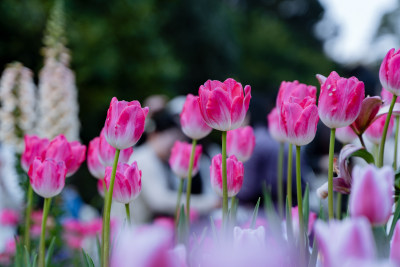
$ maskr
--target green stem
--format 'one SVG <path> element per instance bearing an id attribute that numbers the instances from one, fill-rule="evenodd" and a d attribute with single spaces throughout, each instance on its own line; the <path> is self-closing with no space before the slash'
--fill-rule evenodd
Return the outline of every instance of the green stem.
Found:
<path id="1" fill-rule="evenodd" d="M 179 218 L 180 215 L 179 215 L 181 199 L 183 187 L 184 179 L 180 178 L 179 180 L 180 180 L 178 191 L 178 195 L 177 200 L 175 212 L 175 225 L 178 226 Z M 189 215 L 186 216 L 189 217 Z M 188 220 L 189 222 L 189 219 Z"/>
<path id="2" fill-rule="evenodd" d="M 337 192 L 336 207 L 336 217 L 339 221 L 341 218 L 341 208 L 342 198 L 342 194 L 339 192 Z"/>
<path id="3" fill-rule="evenodd" d="M 116 149 L 111 178 L 108 191 L 106 193 L 106 205 L 104 211 L 104 215 L 103 236 L 104 237 L 102 245 L 103 261 L 103 265 L 104 267 L 108 267 L 109 265 L 110 240 L 110 219 L 111 209 L 113 190 L 115 179 L 118 162 L 120 151 L 119 149 Z"/>
<path id="4" fill-rule="evenodd" d="M 194 163 L 194 159 L 196 147 L 197 140 L 193 139 L 192 142 L 192 148 L 189 165 L 188 176 L 187 174 L 188 179 L 187 179 L 186 198 L 186 206 L 187 222 L 188 227 L 190 224 L 189 215 L 190 217 L 190 199 L 191 195 L 192 177 L 192 172 Z"/>
<path id="5" fill-rule="evenodd" d="M 300 152 L 301 152 L 301 148 L 300 146 L 296 146 L 296 177 L 297 195 L 298 209 L 299 231 L 299 241 L 300 261 L 301 263 L 305 263 L 304 257 L 305 255 L 305 235 L 304 229 L 303 208 L 302 192 L 301 179 L 301 160 L 300 162 L 301 157 Z"/>
<path id="6" fill-rule="evenodd" d="M 131 220 L 130 211 L 130 207 L 129 205 L 131 204 L 127 203 L 126 202 L 125 207 L 126 214 L 128 225 L 131 225 Z"/>
<path id="7" fill-rule="evenodd" d="M 107 201 L 107 189 L 104 177 L 102 180 L 102 181 L 104 192 L 104 196 L 103 213 L 103 217 L 102 224 L 104 227 L 105 223 L 106 216 L 104 216 L 105 212 L 105 209 Z M 100 257 L 101 262 L 102 262 L 104 255 L 103 251 L 104 235 L 105 234 L 104 230 L 102 230 L 101 245 Z"/>
<path id="8" fill-rule="evenodd" d="M 31 215 L 33 199 L 33 190 L 31 184 L 29 183 L 27 194 L 27 203 L 25 217 L 25 224 L 24 239 L 24 243 L 29 253 L 30 251 L 30 231 Z"/>
<path id="9" fill-rule="evenodd" d="M 380 145 L 378 161 L 377 167 L 379 168 L 383 166 L 384 156 L 384 149 L 386 140 L 387 132 L 390 120 L 392 113 L 397 97 L 396 95 L 393 95 L 392 101 L 387 115 L 386 119 L 382 136 Z"/>
<path id="10" fill-rule="evenodd" d="M 397 168 L 397 154 L 398 146 L 399 130 L 400 120 L 400 116 L 397 115 L 396 117 L 395 134 L 395 142 L 394 153 L 393 168 L 396 172 Z"/>
<path id="11" fill-rule="evenodd" d="M 287 205 L 289 209 L 290 212 L 288 214 L 289 218 L 286 219 L 287 225 L 288 238 L 293 236 L 292 215 L 291 213 L 292 203 L 292 166 L 293 152 L 293 148 L 292 144 L 289 143 L 288 155 L 287 164 Z"/>
<path id="12" fill-rule="evenodd" d="M 283 170 L 284 150 L 284 145 L 285 145 L 282 141 L 280 144 L 279 150 L 278 161 L 277 180 L 278 201 L 278 211 L 281 218 L 283 218 L 284 213 L 283 196 Z"/>
<path id="13" fill-rule="evenodd" d="M 223 213 L 222 224 L 225 228 L 226 222 L 227 224 L 228 202 L 228 196 L 227 181 L 227 177 L 226 158 L 226 141 L 227 131 L 222 131 L 222 175 L 223 195 L 223 202 L 222 209 Z"/>
<path id="14" fill-rule="evenodd" d="M 329 220 L 335 219 L 334 218 L 333 197 L 333 165 L 334 151 L 335 137 L 335 133 L 336 129 L 332 127 L 331 132 L 330 138 L 329 153 L 329 157 L 328 176 L 328 206 Z"/>
<path id="15" fill-rule="evenodd" d="M 39 257 L 38 266 L 41 267 L 45 267 L 45 235 L 47 218 L 49 211 L 51 203 L 51 198 L 45 198 L 44 200 L 43 213 L 41 229 L 40 241 L 39 248 Z"/>
<path id="16" fill-rule="evenodd" d="M 377 144 L 373 144 L 373 154 L 375 161 L 376 165 L 378 163 L 379 151 L 379 145 Z"/>

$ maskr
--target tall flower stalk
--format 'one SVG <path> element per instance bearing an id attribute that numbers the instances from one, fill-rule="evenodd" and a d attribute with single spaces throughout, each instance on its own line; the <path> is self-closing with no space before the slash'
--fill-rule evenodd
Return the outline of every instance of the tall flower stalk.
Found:
<path id="1" fill-rule="evenodd" d="M 305 231 L 304 227 L 303 210 L 302 188 L 301 183 L 301 160 L 300 162 L 301 157 L 300 152 L 301 152 L 300 148 L 302 148 L 300 146 L 296 146 L 296 177 L 297 197 L 298 209 L 299 231 L 299 243 L 300 261 L 301 263 L 305 263 Z"/>
<path id="2" fill-rule="evenodd" d="M 40 238 L 39 249 L 39 255 L 38 266 L 41 267 L 45 267 L 45 239 L 46 227 L 47 219 L 50 208 L 51 202 L 51 198 L 46 198 L 44 199 L 43 214 L 42 221 Z"/>
<path id="3" fill-rule="evenodd" d="M 334 154 L 335 134 L 335 128 L 332 128 L 331 131 L 330 138 L 329 151 L 328 180 L 328 215 L 330 220 L 334 219 L 334 215 L 333 194 L 333 160 Z"/>
<path id="4" fill-rule="evenodd" d="M 190 218 L 190 199 L 191 195 L 192 179 L 192 173 L 194 162 L 195 155 L 196 149 L 197 140 L 193 138 L 192 143 L 192 148 L 190 157 L 189 168 L 187 176 L 188 177 L 187 181 L 186 196 L 186 209 L 187 219 L 187 223 L 189 226 Z"/>
<path id="5" fill-rule="evenodd" d="M 390 105 L 388 113 L 386 119 L 383 131 L 380 145 L 379 149 L 379 153 L 377 165 L 378 167 L 382 167 L 383 166 L 384 156 L 384 152 L 386 140 L 386 138 L 391 117 L 394 106 L 395 102 L 396 104 L 397 95 L 393 95 L 392 101 Z"/>

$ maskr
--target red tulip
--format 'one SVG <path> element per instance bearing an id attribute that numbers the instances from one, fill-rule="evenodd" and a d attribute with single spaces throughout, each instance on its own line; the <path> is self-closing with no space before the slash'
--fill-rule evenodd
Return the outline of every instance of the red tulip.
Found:
<path id="1" fill-rule="evenodd" d="M 237 159 L 243 162 L 249 160 L 254 150 L 255 144 L 255 138 L 253 128 L 249 126 L 244 127 L 233 130 L 227 132 L 227 156 L 236 155 Z"/>
<path id="2" fill-rule="evenodd" d="M 268 128 L 270 135 L 271 133 L 272 138 L 281 143 L 286 141 L 282 133 L 279 122 L 279 115 L 278 110 L 275 106 L 275 108 L 271 110 L 267 117 L 268 123 Z"/>
<path id="3" fill-rule="evenodd" d="M 107 142 L 105 135 L 105 129 L 103 128 L 101 132 L 99 141 L 98 154 L 99 160 L 105 167 L 109 166 L 113 166 L 116 149 Z M 120 153 L 119 157 L 118 162 L 123 163 L 128 163 L 129 160 L 133 152 L 133 148 L 132 147 L 128 147 L 128 148 L 121 150 Z"/>
<path id="4" fill-rule="evenodd" d="M 108 143 L 115 148 L 120 149 L 125 149 L 131 147 L 137 143 L 144 131 L 145 119 L 148 113 L 148 107 L 142 108 L 138 101 L 133 101 L 129 102 L 125 101 L 118 101 L 116 97 L 113 97 L 108 110 L 105 125 L 105 137 Z"/>
<path id="5" fill-rule="evenodd" d="M 379 74 L 380 81 L 383 87 L 390 92 L 395 95 L 400 95 L 400 50 L 396 51 L 393 47 L 386 55 L 380 67 Z"/>
<path id="6" fill-rule="evenodd" d="M 242 186 L 244 173 L 243 163 L 237 160 L 236 156 L 232 154 L 227 160 L 226 166 L 227 170 L 227 179 L 228 197 L 235 196 L 240 190 Z M 223 155 L 219 154 L 215 156 L 214 155 L 210 168 L 211 184 L 213 189 L 218 195 L 222 196 L 222 156 Z"/>
<path id="7" fill-rule="evenodd" d="M 199 98 L 198 98 L 201 114 L 206 124 L 212 128 L 222 131 L 232 130 L 240 127 L 244 119 L 249 106 L 251 95 L 251 86 L 245 85 L 244 94 L 242 85 L 233 79 L 230 78 L 222 82 L 215 80 L 209 80 L 199 88 Z"/>
<path id="8" fill-rule="evenodd" d="M 36 157 L 31 165 L 28 173 L 33 190 L 39 195 L 45 198 L 50 198 L 55 196 L 59 194 L 62 190 L 65 184 L 65 180 L 67 172 L 64 161 L 57 162 L 53 159 L 47 159 L 42 162 L 41 157 Z"/>
<path id="9" fill-rule="evenodd" d="M 367 129 L 365 132 L 365 135 L 368 140 L 377 145 L 379 145 L 381 142 L 382 137 L 385 123 L 387 116 L 387 114 L 385 114 L 376 119 Z M 389 122 L 387 133 L 387 136 L 390 136 L 392 134 L 394 126 L 394 120 L 392 117 Z"/>
<path id="10" fill-rule="evenodd" d="M 292 82 L 290 82 L 282 81 L 279 90 L 276 102 L 276 107 L 278 108 L 278 112 L 280 112 L 281 106 L 282 106 L 284 102 L 288 102 L 291 97 L 302 99 L 306 98 L 307 96 L 316 99 L 316 94 L 317 90 L 315 86 L 308 85 L 301 83 L 300 83 L 296 80 Z"/>
<path id="11" fill-rule="evenodd" d="M 42 139 L 37 136 L 33 135 L 26 135 L 24 136 L 25 148 L 23 153 L 21 156 L 21 165 L 25 172 L 28 172 L 29 168 L 32 163 L 34 159 L 34 158 L 38 156 L 43 158 L 45 156 L 46 150 L 49 144 L 49 140 L 45 138 Z"/>
<path id="12" fill-rule="evenodd" d="M 100 162 L 99 157 L 99 145 L 100 139 L 101 138 L 97 137 L 90 141 L 88 148 L 87 163 L 89 171 L 95 178 L 99 179 L 103 179 L 105 174 L 105 166 Z"/>
<path id="13" fill-rule="evenodd" d="M 136 162 L 134 162 L 130 165 L 123 163 L 119 163 L 117 167 L 115 178 L 115 182 L 113 190 L 113 199 L 118 202 L 126 204 L 134 200 L 138 196 L 141 191 L 142 186 L 141 181 L 142 172 L 139 170 Z M 112 167 L 106 167 L 105 177 L 105 181 L 107 189 L 109 189 L 112 171 Z"/>
<path id="14" fill-rule="evenodd" d="M 318 111 L 321 121 L 330 128 L 339 128 L 348 126 L 357 119 L 361 109 L 361 104 L 364 97 L 364 84 L 356 78 L 352 77 L 348 79 L 340 77 L 334 70 L 322 85 L 318 103 Z"/>
<path id="15" fill-rule="evenodd" d="M 338 128 L 337 127 L 335 136 L 337 140 L 344 144 L 352 143 L 356 138 L 357 140 L 357 136 L 353 129 L 349 126 L 345 126 L 347 127 Z"/>
<path id="16" fill-rule="evenodd" d="M 171 151 L 171 155 L 169 159 L 169 164 L 173 172 L 180 178 L 185 178 L 188 176 L 189 166 L 192 148 L 192 145 L 184 142 L 176 141 Z M 195 151 L 193 167 L 192 172 L 192 176 L 196 175 L 199 169 L 199 164 L 200 158 L 202 151 L 202 146 L 197 144 Z"/>
<path id="17" fill-rule="evenodd" d="M 196 97 L 191 94 L 188 94 L 181 113 L 180 116 L 180 121 L 182 129 L 185 135 L 193 139 L 197 140 L 203 138 L 209 134 L 213 130 L 205 123 L 201 114 L 199 103 Z"/>

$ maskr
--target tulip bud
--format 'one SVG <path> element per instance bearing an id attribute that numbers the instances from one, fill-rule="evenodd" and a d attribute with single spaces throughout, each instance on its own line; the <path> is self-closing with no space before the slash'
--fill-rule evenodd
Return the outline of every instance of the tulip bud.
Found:
<path id="1" fill-rule="evenodd" d="M 232 197 L 236 195 L 240 190 L 242 186 L 244 173 L 243 163 L 237 160 L 236 156 L 233 155 L 228 158 L 226 162 L 227 174 L 227 181 L 228 197 Z M 217 194 L 221 196 L 223 195 L 222 182 L 222 156 L 223 155 L 219 154 L 215 156 L 214 155 L 210 168 L 211 183 L 212 187 Z"/>
<path id="2" fill-rule="evenodd" d="M 180 116 L 180 121 L 182 129 L 185 135 L 193 139 L 197 140 L 203 138 L 209 134 L 213 130 L 205 123 L 201 114 L 199 103 L 196 97 L 191 94 L 188 94 L 181 113 Z"/>
<path id="3" fill-rule="evenodd" d="M 400 93 L 400 80 L 398 74 L 400 70 L 400 50 L 396 51 L 393 47 L 386 55 L 381 64 L 379 72 L 379 78 L 381 83 L 384 88 L 393 94 L 398 96 Z"/>
<path id="4" fill-rule="evenodd" d="M 29 168 L 33 161 L 36 156 L 44 158 L 46 152 L 46 148 L 47 148 L 49 144 L 49 140 L 45 138 L 42 139 L 34 135 L 25 135 L 24 137 L 25 147 L 24 151 L 21 156 L 21 165 L 25 172 L 28 172 Z"/>
<path id="5" fill-rule="evenodd" d="M 105 166 L 100 162 L 99 157 L 99 143 L 100 139 L 101 138 L 97 137 L 90 141 L 88 148 L 87 163 L 89 171 L 94 177 L 98 179 L 102 179 L 104 178 L 105 170 Z"/>
<path id="6" fill-rule="evenodd" d="M 253 128 L 249 126 L 244 127 L 233 130 L 227 132 L 227 156 L 235 155 L 239 161 L 245 162 L 245 161 L 249 160 L 254 150 L 255 144 L 255 138 Z"/>
<path id="7" fill-rule="evenodd" d="M 192 145 L 184 142 L 176 141 L 171 151 L 171 155 L 169 160 L 169 164 L 171 168 L 175 175 L 176 175 L 180 178 L 185 178 L 188 176 L 189 166 L 192 148 Z M 199 170 L 199 164 L 200 158 L 202 151 L 201 145 L 197 145 L 195 150 L 194 161 L 192 171 L 192 176 L 196 175 Z"/>
<path id="8" fill-rule="evenodd" d="M 268 128 L 270 135 L 271 133 L 272 138 L 281 143 L 286 141 L 282 133 L 279 122 L 279 113 L 277 108 L 275 106 L 275 108 L 271 110 L 267 117 L 268 123 Z"/>

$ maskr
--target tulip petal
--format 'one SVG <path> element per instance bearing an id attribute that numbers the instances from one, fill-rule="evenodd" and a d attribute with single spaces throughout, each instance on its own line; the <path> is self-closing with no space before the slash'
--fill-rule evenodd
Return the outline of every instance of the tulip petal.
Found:
<path id="1" fill-rule="evenodd" d="M 223 131 L 229 130 L 231 125 L 231 104 L 228 93 L 221 89 L 217 88 L 211 92 L 210 96 L 206 105 L 206 110 L 207 116 L 211 123 L 213 128 Z"/>
<path id="2" fill-rule="evenodd" d="M 116 140 L 118 145 L 120 149 L 124 149 L 130 146 L 132 146 L 138 141 L 142 134 L 144 130 L 145 118 L 145 113 L 140 106 L 133 105 L 129 106 L 122 110 L 118 119 L 116 122 L 115 131 Z"/>

